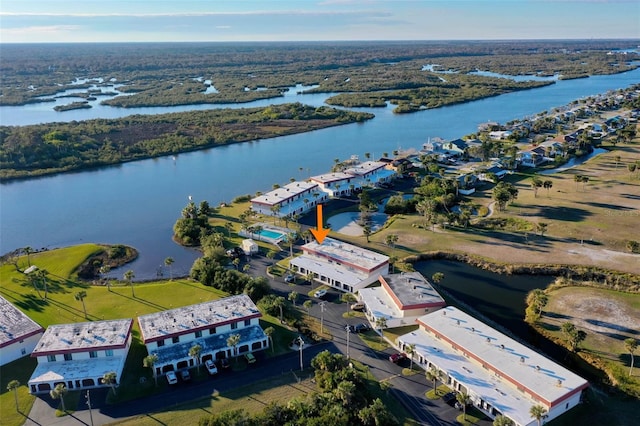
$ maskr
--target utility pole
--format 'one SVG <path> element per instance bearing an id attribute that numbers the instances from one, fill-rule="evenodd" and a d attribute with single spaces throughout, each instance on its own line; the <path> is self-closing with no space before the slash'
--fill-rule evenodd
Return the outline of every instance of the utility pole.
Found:
<path id="1" fill-rule="evenodd" d="M 304 342 L 302 338 L 303 337 L 298 337 L 299 350 L 300 356 L 300 368 L 302 372 L 303 370 L 303 348 Z"/>
<path id="2" fill-rule="evenodd" d="M 319 302 L 319 303 L 321 310 L 321 334 L 324 333 L 323 328 L 323 323 L 325 307 L 326 301 L 321 301 L 323 302 Z"/>
<path id="3" fill-rule="evenodd" d="M 86 395 L 86 401 L 89 409 L 90 419 L 91 426 L 94 426 L 92 414 L 92 408 L 91 403 L 90 394 L 89 390 L 87 390 Z"/>
<path id="4" fill-rule="evenodd" d="M 350 336 L 351 332 L 350 328 L 347 328 L 347 342 L 346 353 L 347 359 L 350 359 L 349 350 Z"/>

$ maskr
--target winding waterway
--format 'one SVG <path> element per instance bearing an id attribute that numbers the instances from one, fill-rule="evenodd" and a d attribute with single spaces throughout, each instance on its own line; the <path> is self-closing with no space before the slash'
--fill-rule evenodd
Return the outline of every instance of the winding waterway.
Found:
<path id="1" fill-rule="evenodd" d="M 379 109 L 359 109 L 377 114 L 375 118 L 365 123 L 341 126 L 302 134 L 244 143 L 177 155 L 175 161 L 170 157 L 140 161 L 100 169 L 0 184 L 0 252 L 5 253 L 20 247 L 51 248 L 86 242 L 129 244 L 139 249 L 140 257 L 130 266 L 138 279 L 153 278 L 166 256 L 175 258 L 174 273 L 186 273 L 198 255 L 196 251 L 180 247 L 171 240 L 173 224 L 191 195 L 196 202 L 206 200 L 212 205 L 231 200 L 238 195 L 270 190 L 273 183 L 285 183 L 291 178 L 298 179 L 325 172 L 331 167 L 334 158 L 345 158 L 370 152 L 374 158 L 397 149 L 418 148 L 430 137 L 456 138 L 476 131 L 478 124 L 489 120 L 503 123 L 568 104 L 573 100 L 631 86 L 640 82 L 640 68 L 626 73 L 557 82 L 550 86 L 412 114 L 395 115 L 391 107 Z M 126 109 L 103 106 L 59 113 L 48 111 L 53 105 L 37 104 L 20 107 L 0 107 L 0 122 L 4 125 L 22 125 L 31 123 L 117 117 L 140 113 L 149 114 L 226 107 L 231 105 L 203 105 Z M 286 97 L 232 106 L 238 108 L 299 101 L 311 105 L 322 105 L 329 94 L 300 95 L 292 89 Z"/>

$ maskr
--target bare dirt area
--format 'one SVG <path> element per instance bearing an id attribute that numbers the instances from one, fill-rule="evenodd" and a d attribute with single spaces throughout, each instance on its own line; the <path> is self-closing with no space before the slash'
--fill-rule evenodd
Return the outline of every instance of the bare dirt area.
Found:
<path id="1" fill-rule="evenodd" d="M 549 302 L 546 307 L 540 322 L 549 332 L 561 334 L 559 330 L 564 322 L 570 322 L 588 334 L 584 344 L 584 348 L 601 357 L 616 362 L 621 362 L 620 356 L 627 353 L 624 344 L 624 340 L 631 337 L 636 339 L 640 338 L 640 294 L 626 294 L 613 291 L 588 287 L 564 287 L 550 292 Z M 640 378 L 640 369 L 633 375 Z"/>

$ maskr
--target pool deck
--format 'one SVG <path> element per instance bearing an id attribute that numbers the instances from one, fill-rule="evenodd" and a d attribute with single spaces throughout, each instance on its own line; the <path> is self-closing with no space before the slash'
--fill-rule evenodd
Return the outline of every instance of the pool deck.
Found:
<path id="1" fill-rule="evenodd" d="M 293 229 L 280 227 L 270 224 L 266 223 L 257 223 L 253 226 L 261 226 L 263 230 L 268 231 L 275 232 L 283 235 L 277 238 L 271 238 L 263 235 L 257 234 L 252 234 L 244 230 L 239 231 L 239 235 L 244 237 L 251 238 L 255 240 L 266 242 L 279 246 L 279 243 L 286 239 L 286 235 L 293 232 L 297 232 Z"/>

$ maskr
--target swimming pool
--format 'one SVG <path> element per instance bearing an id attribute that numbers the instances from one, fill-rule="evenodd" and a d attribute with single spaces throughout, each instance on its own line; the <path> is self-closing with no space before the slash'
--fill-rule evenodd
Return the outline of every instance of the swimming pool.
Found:
<path id="1" fill-rule="evenodd" d="M 273 230 L 267 229 L 263 229 L 258 232 L 255 234 L 265 238 L 278 241 L 281 240 L 286 237 L 286 234 Z"/>

